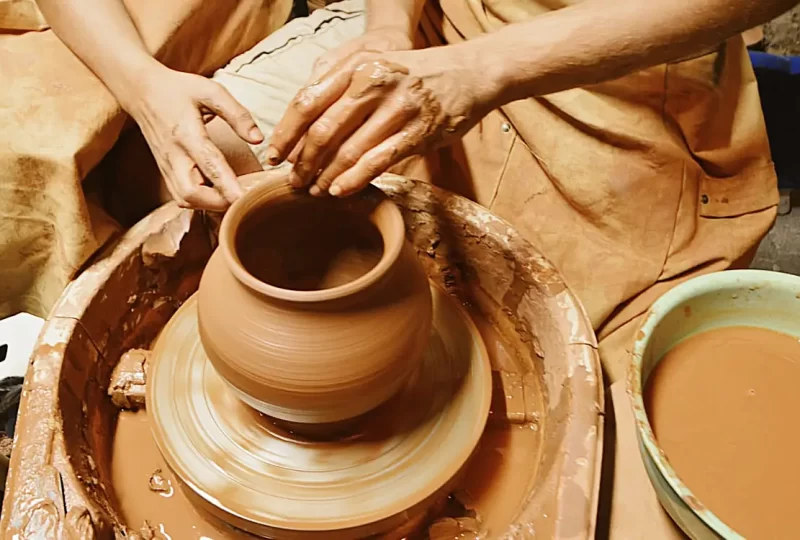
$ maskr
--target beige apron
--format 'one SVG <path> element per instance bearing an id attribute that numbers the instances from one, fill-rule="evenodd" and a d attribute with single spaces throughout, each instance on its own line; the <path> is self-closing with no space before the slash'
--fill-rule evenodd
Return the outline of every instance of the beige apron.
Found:
<path id="1" fill-rule="evenodd" d="M 657 297 L 684 278 L 747 263 L 775 218 L 778 194 L 754 75 L 741 39 L 737 36 L 706 56 L 649 69 L 612 82 L 511 103 L 487 117 L 451 150 L 439 152 L 438 164 L 429 158 L 424 173 L 415 164 L 405 170 L 416 177 L 427 173 L 434 182 L 473 198 L 510 222 L 557 266 L 584 304 L 600 340 L 600 351 L 606 373 L 612 382 L 625 375 L 630 347 L 641 316 Z M 422 25 L 427 43 L 455 43 L 537 15 L 565 4 L 546 0 L 441 0 L 439 7 L 429 2 Z"/>

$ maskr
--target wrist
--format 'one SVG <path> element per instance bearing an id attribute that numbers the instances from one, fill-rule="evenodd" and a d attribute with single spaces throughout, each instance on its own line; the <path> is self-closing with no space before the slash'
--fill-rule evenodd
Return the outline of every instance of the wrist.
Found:
<path id="1" fill-rule="evenodd" d="M 366 30 L 370 32 L 377 30 L 396 32 L 402 35 L 408 44 L 408 49 L 413 48 L 414 39 L 426 0 L 366 0 L 367 13 Z"/>
<path id="2" fill-rule="evenodd" d="M 163 78 L 172 71 L 149 55 L 123 64 L 118 72 L 117 76 L 108 77 L 105 81 L 107 86 L 124 110 L 134 117 L 152 95 L 164 90 Z"/>
<path id="3" fill-rule="evenodd" d="M 396 25 L 368 26 L 366 33 L 376 35 L 380 35 L 382 39 L 387 41 L 392 44 L 392 50 L 408 50 L 412 49 L 414 44 L 413 34 L 405 25 L 400 24 Z"/>
<path id="4" fill-rule="evenodd" d="M 502 62 L 498 62 L 496 56 L 482 43 L 475 43 L 481 39 L 464 42 L 455 46 L 455 56 L 469 73 L 475 90 L 477 102 L 487 110 L 493 110 L 513 100 L 508 98 L 510 81 L 507 75 Z"/>

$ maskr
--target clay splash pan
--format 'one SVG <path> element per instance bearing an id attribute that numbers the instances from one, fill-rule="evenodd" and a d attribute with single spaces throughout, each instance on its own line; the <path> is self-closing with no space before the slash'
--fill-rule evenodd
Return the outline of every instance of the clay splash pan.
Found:
<path id="1" fill-rule="evenodd" d="M 693 279 L 668 292 L 654 304 L 646 318 L 634 348 L 632 368 L 628 382 L 645 467 L 661 503 L 675 521 L 691 538 L 793 538 L 800 524 L 794 492 L 800 477 L 800 466 L 795 458 L 799 436 L 785 424 L 787 416 L 800 407 L 800 399 L 796 391 L 800 368 L 800 278 L 780 273 L 749 270 L 719 272 Z"/>
<path id="2" fill-rule="evenodd" d="M 2 518 L 2 537 L 138 538 L 146 525 L 166 538 L 249 538 L 197 513 L 191 504 L 175 505 L 181 491 L 154 445 L 147 416 L 145 398 L 146 364 L 134 351 L 151 349 L 158 335 L 193 294 L 217 242 L 218 218 L 166 205 L 143 220 L 69 286 L 43 330 L 26 382 Z M 408 238 L 430 281 L 465 310 L 481 333 L 491 361 L 493 392 L 488 421 L 471 461 L 446 499 L 421 520 L 394 531 L 400 536 L 415 530 L 431 538 L 510 537 L 593 538 L 602 431 L 602 395 L 593 335 L 583 311 L 556 271 L 506 224 L 475 204 L 432 187 L 397 177 L 386 177 L 375 183 L 401 208 Z M 169 527 L 177 516 L 189 526 L 170 532 Z"/>

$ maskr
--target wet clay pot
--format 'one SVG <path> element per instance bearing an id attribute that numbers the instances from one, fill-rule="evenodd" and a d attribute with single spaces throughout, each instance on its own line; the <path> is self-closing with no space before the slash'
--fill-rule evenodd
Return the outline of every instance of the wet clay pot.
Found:
<path id="1" fill-rule="evenodd" d="M 282 178 L 255 186 L 229 209 L 220 228 L 219 245 L 204 271 L 199 288 L 198 319 L 202 344 L 213 366 L 246 403 L 265 414 L 284 421 L 306 424 L 327 424 L 351 419 L 370 411 L 393 396 L 419 364 L 431 332 L 432 306 L 428 279 L 411 246 L 405 241 L 405 226 L 398 208 L 377 188 L 371 186 L 356 196 L 344 199 L 316 198 L 292 189 Z"/>

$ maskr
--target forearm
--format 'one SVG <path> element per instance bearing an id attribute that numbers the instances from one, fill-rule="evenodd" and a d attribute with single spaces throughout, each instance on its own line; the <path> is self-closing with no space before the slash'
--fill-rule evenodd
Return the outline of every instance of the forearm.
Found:
<path id="1" fill-rule="evenodd" d="M 38 0 L 38 4 L 46 19 L 57 35 L 104 83 L 126 109 L 130 107 L 138 88 L 143 82 L 147 71 L 160 66 L 147 49 L 122 0 Z"/>
<path id="2" fill-rule="evenodd" d="M 372 30 L 380 28 L 389 28 L 401 30 L 408 35 L 409 39 L 412 39 L 418 25 L 423 7 L 426 0 L 367 0 L 367 30 Z"/>
<path id="3" fill-rule="evenodd" d="M 700 0 L 696 1 L 652 0 L 645 2 L 638 0 L 587 0 L 580 4 L 538 17 L 529 22 L 511 25 L 502 30 L 471 41 L 459 46 L 483 74 L 494 106 L 498 106 L 519 99 L 546 94 L 614 79 L 639 70 L 682 58 L 712 48 L 737 33 L 767 21 L 792 7 L 798 0 Z"/>

